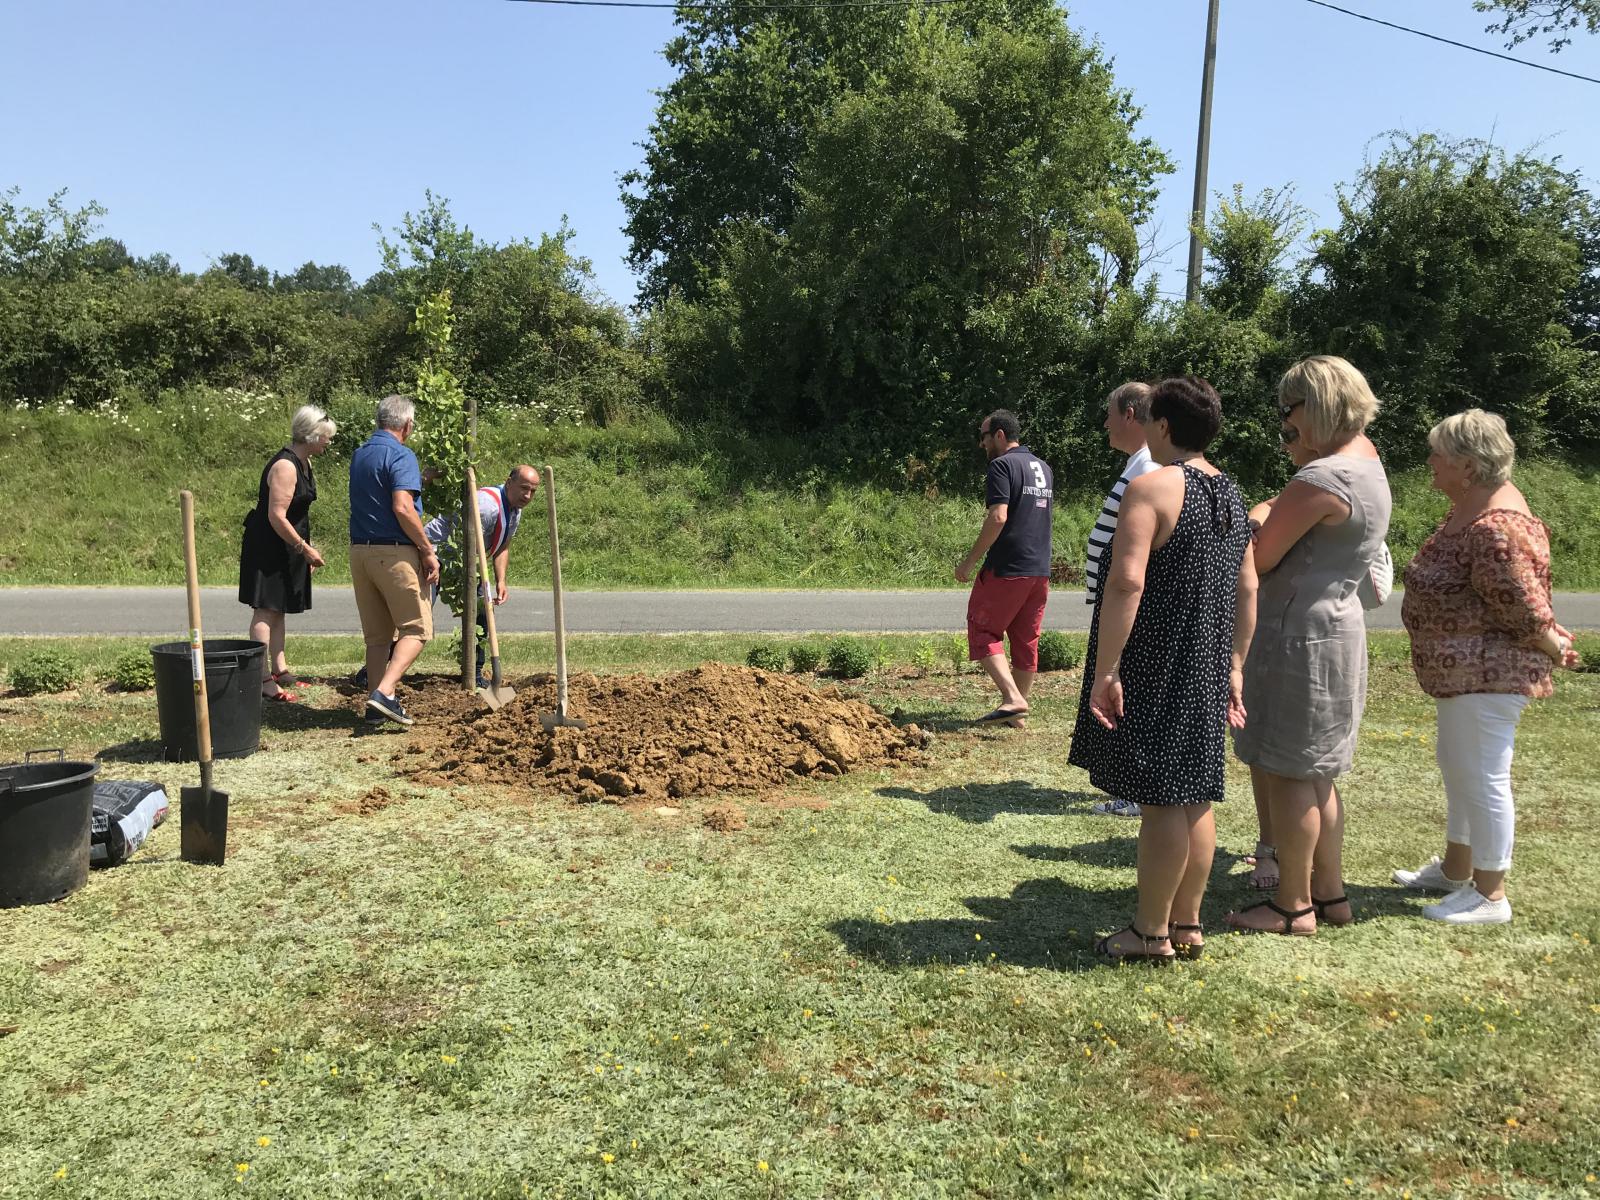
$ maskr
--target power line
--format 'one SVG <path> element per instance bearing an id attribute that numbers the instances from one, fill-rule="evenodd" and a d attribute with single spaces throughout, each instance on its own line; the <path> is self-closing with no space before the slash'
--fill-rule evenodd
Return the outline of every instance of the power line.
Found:
<path id="1" fill-rule="evenodd" d="M 1519 58 L 1424 31 L 1408 27 L 1341 7 L 1323 0 L 1305 0 L 1308 3 L 1359 19 L 1435 41 L 1516 64 L 1595 84 L 1600 84 L 1600 78 L 1591 77 L 1529 60 Z"/>
<path id="2" fill-rule="evenodd" d="M 657 0 L 509 0 L 517 3 L 593 7 L 643 9 L 684 9 L 702 11 L 734 8 L 745 11 L 774 11 L 814 9 L 912 7 L 927 7 L 954 4 L 961 0 L 803 0 L 786 3 L 745 3 L 740 0 L 724 0 L 720 2 L 661 2 Z"/>

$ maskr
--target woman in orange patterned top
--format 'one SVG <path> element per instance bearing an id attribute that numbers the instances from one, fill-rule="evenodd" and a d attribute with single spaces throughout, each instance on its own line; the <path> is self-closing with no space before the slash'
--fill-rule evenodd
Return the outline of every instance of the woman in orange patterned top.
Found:
<path id="1" fill-rule="evenodd" d="M 1454 924 L 1499 924 L 1512 919 L 1503 883 L 1511 862 L 1515 818 L 1510 779 L 1516 725 L 1528 700 L 1552 694 L 1552 667 L 1578 665 L 1570 633 L 1555 622 L 1552 608 L 1548 530 L 1510 480 L 1515 447 L 1500 416 L 1473 409 L 1442 420 L 1428 435 L 1434 487 L 1450 498 L 1452 509 L 1406 569 L 1402 617 L 1412 643 L 1412 663 L 1421 687 L 1437 701 L 1437 759 L 1447 795 L 1447 852 L 1413 871 L 1394 871 L 1394 880 L 1411 889 L 1448 892 L 1444 900 L 1423 909 L 1425 917 Z"/>

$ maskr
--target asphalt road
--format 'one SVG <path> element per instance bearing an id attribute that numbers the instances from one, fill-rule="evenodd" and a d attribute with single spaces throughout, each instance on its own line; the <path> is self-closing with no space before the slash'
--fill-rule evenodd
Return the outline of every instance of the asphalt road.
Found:
<path id="1" fill-rule="evenodd" d="M 574 633 L 773 632 L 849 631 L 856 632 L 962 631 L 965 627 L 966 590 L 904 591 L 575 591 L 565 595 L 566 627 Z M 0 636 L 66 636 L 71 635 L 182 636 L 188 620 L 182 588 L 0 588 Z M 336 585 L 316 591 L 314 611 L 290 617 L 291 634 L 360 634 L 352 592 Z M 552 626 L 552 603 L 549 593 L 515 590 L 497 614 L 502 632 L 548 632 Z M 203 620 L 208 631 L 242 636 L 249 616 L 231 587 L 202 589 Z M 1557 617 L 1571 629 L 1600 629 L 1600 593 L 1557 593 Z M 1087 630 L 1090 611 L 1078 590 L 1058 589 L 1046 611 L 1046 628 Z M 1369 629 L 1400 628 L 1400 598 L 1398 593 L 1387 605 L 1368 614 Z M 442 605 L 434 614 L 440 628 L 450 620 Z"/>

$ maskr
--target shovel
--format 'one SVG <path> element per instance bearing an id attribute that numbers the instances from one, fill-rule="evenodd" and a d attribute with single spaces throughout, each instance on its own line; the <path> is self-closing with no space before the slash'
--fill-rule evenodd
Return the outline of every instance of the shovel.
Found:
<path id="1" fill-rule="evenodd" d="M 192 493 L 186 490 L 180 493 L 183 528 L 187 595 L 198 753 L 201 782 L 199 787 L 182 787 L 180 791 L 180 856 L 183 861 L 220 866 L 225 862 L 229 794 L 213 789 L 209 706 L 205 672 L 194 526 L 194 503 Z"/>
<path id="2" fill-rule="evenodd" d="M 557 689 L 557 705 L 555 713 L 541 715 L 541 724 L 547 731 L 562 727 L 583 729 L 588 727 L 585 721 L 568 715 L 568 687 L 565 642 L 564 613 L 554 476 L 552 466 L 546 465 L 544 469 L 553 594 L 553 621 L 555 642 Z"/>
<path id="3" fill-rule="evenodd" d="M 482 584 L 481 600 L 488 638 L 491 661 L 491 678 L 489 686 L 476 688 L 476 695 L 492 710 L 497 710 L 515 698 L 515 690 L 502 682 L 502 671 L 493 599 L 489 592 L 490 570 L 482 533 L 481 521 L 477 518 L 476 501 L 478 490 L 473 468 L 469 465 L 466 469 L 466 477 L 474 503 L 470 516 L 470 535 L 478 576 Z"/>

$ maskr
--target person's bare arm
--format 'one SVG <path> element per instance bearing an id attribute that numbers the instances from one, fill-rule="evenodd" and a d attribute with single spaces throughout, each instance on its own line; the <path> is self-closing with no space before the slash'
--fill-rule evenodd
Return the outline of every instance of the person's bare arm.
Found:
<path id="1" fill-rule="evenodd" d="M 438 581 L 439 575 L 439 564 L 436 553 L 427 538 L 422 521 L 416 512 L 413 493 L 408 490 L 397 489 L 392 492 L 392 510 L 403 532 L 418 550 L 424 575 L 423 583 L 430 585 Z"/>
<path id="2" fill-rule="evenodd" d="M 497 605 L 505 603 L 508 593 L 506 583 L 506 573 L 509 556 L 509 544 L 499 551 L 492 559 L 496 590 L 494 601 Z"/>
<path id="3" fill-rule="evenodd" d="M 296 470 L 288 460 L 278 460 L 268 472 L 268 506 L 267 513 L 269 524 L 291 551 L 304 557 L 313 571 L 325 564 L 323 558 L 307 540 L 303 540 L 287 518 L 287 509 L 293 499 L 296 481 Z"/>
<path id="4" fill-rule="evenodd" d="M 1164 481 L 1157 481 L 1158 472 L 1131 481 L 1123 496 L 1112 551 L 1111 571 L 1103 583 L 1095 672 L 1090 699 L 1091 714 L 1105 727 L 1114 729 L 1123 712 L 1123 698 L 1119 659 L 1129 637 L 1142 597 L 1150 553 L 1159 528 L 1158 503 Z"/>
<path id="5" fill-rule="evenodd" d="M 1254 570 L 1261 573 L 1272 571 L 1293 546 L 1316 525 L 1325 522 L 1339 523 L 1350 517 L 1350 506 L 1336 495 L 1320 487 L 1293 479 L 1271 506 L 1270 513 L 1257 534 L 1254 550 Z"/>
<path id="6" fill-rule="evenodd" d="M 1258 577 L 1254 563 L 1253 548 L 1247 547 L 1242 561 L 1236 588 L 1236 604 L 1229 692 L 1228 721 L 1233 728 L 1243 728 L 1247 716 L 1242 697 L 1242 672 L 1255 629 L 1257 610 Z"/>
<path id="7" fill-rule="evenodd" d="M 968 553 L 956 567 L 955 578 L 960 582 L 968 582 L 977 566 L 1000 535 L 1003 530 L 1009 515 L 1009 503 L 1001 503 L 989 507 L 978 537 Z"/>

